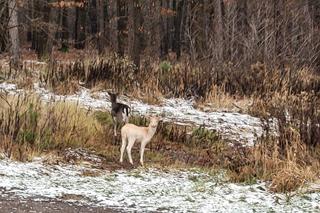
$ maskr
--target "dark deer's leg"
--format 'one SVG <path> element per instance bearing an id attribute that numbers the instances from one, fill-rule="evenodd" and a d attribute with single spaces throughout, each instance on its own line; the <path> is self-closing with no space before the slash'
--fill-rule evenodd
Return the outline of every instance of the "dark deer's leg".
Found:
<path id="1" fill-rule="evenodd" d="M 113 117 L 113 121 L 114 131 L 114 136 L 117 136 L 117 121 L 116 117 Z"/>

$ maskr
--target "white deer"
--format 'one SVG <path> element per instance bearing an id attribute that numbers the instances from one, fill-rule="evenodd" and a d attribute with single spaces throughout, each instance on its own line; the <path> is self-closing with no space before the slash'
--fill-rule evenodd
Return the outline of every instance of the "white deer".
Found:
<path id="1" fill-rule="evenodd" d="M 121 144 L 120 163 L 124 162 L 123 161 L 123 155 L 126 147 L 129 160 L 129 161 L 133 166 L 133 161 L 131 155 L 131 150 L 133 146 L 136 141 L 141 142 L 140 153 L 140 162 L 142 166 L 144 165 L 143 160 L 144 153 L 145 147 L 150 141 L 154 135 L 155 133 L 160 119 L 157 117 L 151 117 L 150 119 L 150 123 L 148 127 L 140 127 L 133 124 L 129 124 L 129 123 L 125 124 L 121 129 L 122 145 Z M 127 144 L 128 141 L 128 146 Z"/>

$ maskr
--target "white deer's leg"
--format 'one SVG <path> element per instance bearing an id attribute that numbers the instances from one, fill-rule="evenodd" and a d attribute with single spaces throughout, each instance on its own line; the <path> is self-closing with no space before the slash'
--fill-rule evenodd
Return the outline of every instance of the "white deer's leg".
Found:
<path id="1" fill-rule="evenodd" d="M 126 135 L 122 135 L 122 141 L 120 153 L 120 163 L 124 162 L 123 161 L 123 156 L 125 149 L 127 141 Z"/>
<path id="2" fill-rule="evenodd" d="M 144 165 L 143 159 L 144 157 L 144 153 L 145 147 L 147 143 L 143 141 L 141 142 L 140 155 L 140 162 L 143 167 Z"/>
<path id="3" fill-rule="evenodd" d="M 131 155 L 131 150 L 135 142 L 135 140 L 134 139 L 130 139 L 129 137 L 128 141 L 127 152 L 129 158 L 129 162 L 133 165 L 133 161 Z"/>

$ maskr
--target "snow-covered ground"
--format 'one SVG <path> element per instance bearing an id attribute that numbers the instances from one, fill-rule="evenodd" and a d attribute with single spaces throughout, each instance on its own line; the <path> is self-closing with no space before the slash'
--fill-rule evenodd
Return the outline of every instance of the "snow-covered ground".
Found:
<path id="1" fill-rule="evenodd" d="M 222 137 L 231 141 L 245 142 L 249 145 L 253 144 L 257 137 L 261 136 L 263 132 L 261 120 L 259 118 L 251 116 L 247 114 L 243 114 L 231 112 L 203 112 L 193 107 L 194 102 L 192 100 L 176 99 L 164 99 L 160 105 L 152 105 L 144 103 L 138 100 L 135 100 L 122 96 L 119 101 L 126 103 L 131 106 L 133 112 L 140 115 L 157 114 L 162 116 L 164 120 L 177 123 L 183 125 L 195 125 L 199 126 L 201 125 L 207 128 L 216 130 L 220 133 Z M 59 100 L 63 100 L 77 102 L 82 106 L 94 109 L 110 110 L 111 105 L 108 94 L 104 91 L 93 94 L 87 88 L 82 88 L 77 94 L 64 96 L 60 95 L 56 95 L 41 87 L 36 82 L 34 85 L 34 92 L 38 94 L 44 101 Z M 16 88 L 16 85 L 4 82 L 0 84 L 0 90 L 9 92 L 11 94 L 21 93 L 25 91 Z"/>
<path id="2" fill-rule="evenodd" d="M 167 212 L 280 212 L 320 212 L 320 192 L 294 196 L 289 199 L 283 194 L 275 194 L 268 192 L 264 183 L 259 183 L 251 185 L 242 185 L 225 182 L 222 174 L 215 175 L 211 175 L 198 171 L 162 171 L 154 169 L 136 169 L 129 171 L 119 170 L 114 172 L 100 171 L 99 176 L 91 177 L 82 175 L 84 171 L 97 171 L 88 167 L 71 165 L 45 165 L 41 159 L 27 163 L 16 162 L 5 159 L 0 161 L 0 188 L 4 188 L 8 192 L 12 192 L 18 196 L 26 197 L 30 197 L 57 198 L 76 197 L 85 204 L 111 207 L 118 208 L 128 211 L 148 212 L 152 211 Z"/>

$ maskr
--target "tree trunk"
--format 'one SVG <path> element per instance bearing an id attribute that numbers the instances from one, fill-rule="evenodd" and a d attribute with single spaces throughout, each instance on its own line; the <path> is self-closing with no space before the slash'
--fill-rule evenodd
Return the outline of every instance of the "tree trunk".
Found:
<path id="1" fill-rule="evenodd" d="M 6 51 L 5 50 L 7 46 L 7 34 L 8 32 L 7 25 L 8 11 L 6 6 L 6 2 L 2 2 L 0 1 L 0 35 L 0 53 L 4 51 Z"/>
<path id="2" fill-rule="evenodd" d="M 140 8 L 139 1 L 135 0 L 133 0 L 128 2 L 128 16 L 129 14 L 128 23 L 128 53 L 130 58 L 139 69 L 140 61 L 140 47 L 139 28 L 139 14 Z"/>
<path id="3" fill-rule="evenodd" d="M 161 57 L 168 54 L 169 48 L 169 23 L 168 25 L 169 20 L 167 19 L 169 19 L 166 15 L 162 15 L 162 34 L 163 34 L 162 38 L 161 53 Z M 169 9 L 169 2 L 167 0 L 163 0 L 161 1 L 162 3 L 161 8 Z"/>
<path id="4" fill-rule="evenodd" d="M 283 14 L 285 9 L 284 0 L 274 0 L 274 15 L 275 35 L 275 50 L 278 64 L 281 70 L 284 70 L 284 44 L 284 19 L 285 18 Z"/>
<path id="5" fill-rule="evenodd" d="M 118 34 L 117 38 L 118 42 L 118 54 L 121 56 L 123 56 L 125 52 L 125 49 L 127 37 L 127 15 L 128 17 L 127 10 L 127 1 L 125 0 L 118 0 L 117 6 L 118 14 L 118 23 L 117 27 Z M 132 1 L 134 0 L 130 0 Z"/>
<path id="6" fill-rule="evenodd" d="M 206 57 L 207 55 L 207 51 L 206 46 L 207 42 L 206 33 L 206 13 L 205 3 L 207 3 L 203 0 L 199 0 L 197 3 L 196 8 L 196 13 L 195 11 L 196 17 L 196 29 L 195 29 L 197 33 L 196 45 L 197 55 L 199 57 Z"/>
<path id="7" fill-rule="evenodd" d="M 269 63 L 270 65 L 274 64 L 275 54 L 275 37 L 274 12 L 274 8 L 272 0 L 266 0 L 265 5 L 265 12 L 264 29 L 265 33 L 264 44 L 264 58 L 265 63 Z"/>
<path id="8" fill-rule="evenodd" d="M 72 44 L 75 38 L 75 31 L 74 33 L 75 28 L 74 27 L 75 23 L 76 9 L 74 8 L 69 8 L 67 9 L 68 11 L 67 28 L 69 36 L 69 38 L 71 41 Z"/>
<path id="9" fill-rule="evenodd" d="M 47 59 L 50 55 L 48 54 L 50 54 L 47 49 L 48 31 L 48 25 L 47 25 L 41 24 L 43 25 L 37 25 L 37 26 L 33 28 L 33 34 L 32 39 L 33 47 L 36 51 L 37 55 L 39 59 Z M 45 23 L 49 23 L 50 9 L 49 5 L 47 3 L 49 2 L 46 2 L 38 0 L 34 0 L 34 10 L 38 12 L 34 14 L 34 18 L 40 20 Z"/>
<path id="10" fill-rule="evenodd" d="M 161 16 L 160 12 L 161 6 L 161 1 L 159 0 L 150 0 L 152 1 L 147 1 L 144 7 L 145 12 L 144 10 L 143 16 L 144 21 L 143 26 L 145 38 L 145 43 L 146 55 L 152 59 L 158 59 L 161 55 Z"/>
<path id="11" fill-rule="evenodd" d="M 20 61 L 20 42 L 19 38 L 18 21 L 18 9 L 17 5 L 16 0 L 9 0 L 8 4 L 9 12 L 9 22 L 8 26 L 9 28 L 9 32 L 11 44 L 11 60 L 12 64 L 16 69 L 19 67 Z"/>
<path id="12" fill-rule="evenodd" d="M 68 23 L 67 19 L 68 21 L 68 10 L 67 8 L 63 8 L 61 12 L 62 12 L 62 26 L 61 43 L 61 50 L 64 52 L 68 51 L 69 43 L 68 45 L 69 39 Z"/>
<path id="13" fill-rule="evenodd" d="M 218 61 L 221 61 L 222 63 L 223 55 L 223 50 L 224 46 L 223 39 L 223 13 L 222 8 L 223 10 L 223 4 L 222 0 L 215 0 L 215 17 L 216 21 L 215 26 L 216 42 L 217 56 Z"/>
<path id="14" fill-rule="evenodd" d="M 105 39 L 104 19 L 104 0 L 97 0 L 97 13 L 98 31 L 98 50 L 99 54 L 102 54 L 104 51 L 105 43 Z"/>
<path id="15" fill-rule="evenodd" d="M 36 38 L 35 40 L 36 34 L 36 28 L 34 27 L 32 22 L 31 21 L 30 28 L 30 35 L 31 45 L 31 49 L 35 50 L 36 48 Z M 33 21 L 35 18 L 35 12 L 34 14 L 35 8 L 34 10 L 36 2 L 35 1 L 37 0 L 31 0 L 30 3 L 29 8 L 30 12 L 30 16 Z"/>
<path id="16" fill-rule="evenodd" d="M 237 40 L 238 40 L 237 50 L 237 58 L 240 59 L 240 58 L 247 62 L 250 57 L 249 55 L 250 49 L 246 50 L 244 45 L 242 44 L 246 43 L 247 38 L 249 33 L 249 25 L 247 11 L 247 0 L 239 0 L 241 1 L 237 1 L 236 10 L 236 16 L 237 24 L 236 31 L 238 35 L 240 35 Z"/>
<path id="17" fill-rule="evenodd" d="M 92 4 L 93 0 L 88 0 L 87 3 L 87 7 L 85 11 L 85 24 L 84 22 L 85 30 L 84 29 L 85 37 L 85 48 L 86 50 L 91 49 L 90 45 L 91 39 L 87 39 L 90 38 L 93 32 L 94 26 L 93 27 L 94 23 L 93 23 L 91 18 Z"/>
<path id="18" fill-rule="evenodd" d="M 110 16 L 109 24 L 110 34 L 110 44 L 112 51 L 117 53 L 119 52 L 119 48 L 118 37 L 119 36 L 118 31 L 118 0 L 109 0 Z"/>
<path id="19" fill-rule="evenodd" d="M 185 0 L 181 0 L 180 2 L 179 0 L 176 11 L 177 14 L 174 19 L 175 26 L 174 31 L 175 29 L 174 36 L 174 46 L 173 48 L 175 53 L 176 53 L 178 59 L 181 55 L 181 30 L 183 21 L 183 17 L 185 5 Z"/>
<path id="20" fill-rule="evenodd" d="M 85 9 L 87 8 L 78 7 L 76 8 L 75 23 L 75 47 L 78 49 L 83 49 L 85 45 L 85 33 L 86 25 L 85 27 L 86 21 L 86 14 Z"/>
<path id="21" fill-rule="evenodd" d="M 49 56 L 50 60 L 52 60 L 52 52 L 53 44 L 55 36 L 55 34 L 57 30 L 57 14 L 57 9 L 53 8 L 50 9 L 49 18 L 49 27 L 47 33 L 48 33 L 48 37 L 46 46 L 46 50 Z"/>

